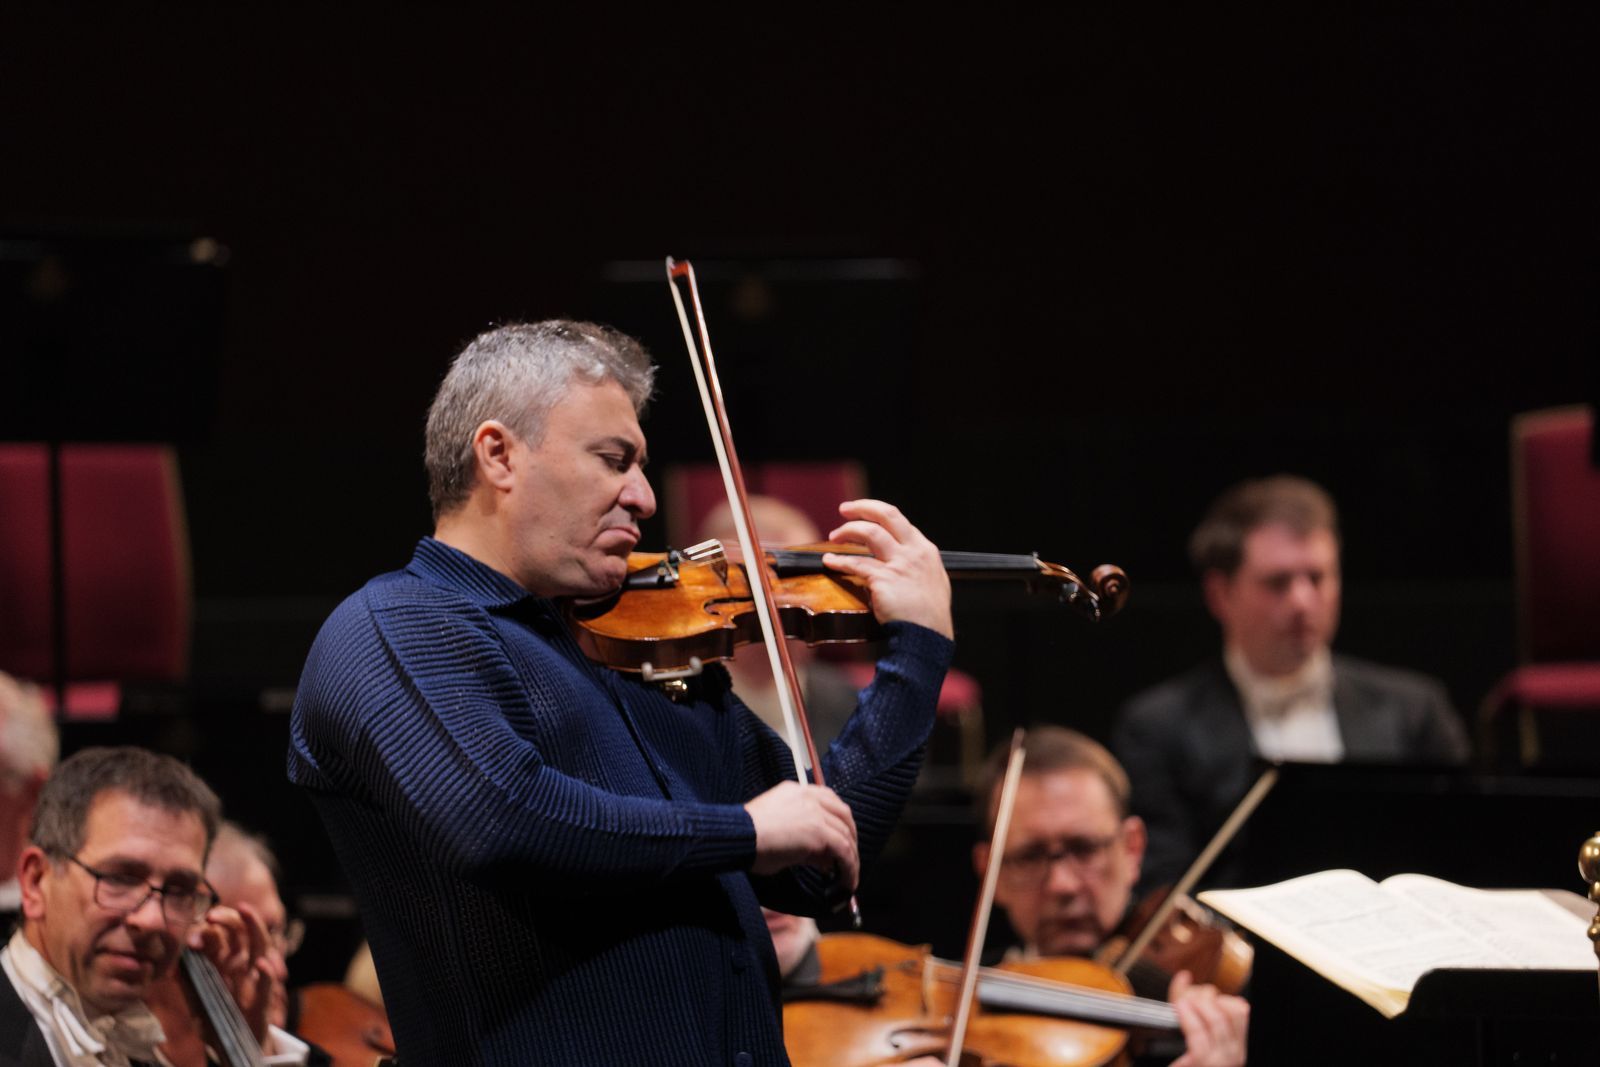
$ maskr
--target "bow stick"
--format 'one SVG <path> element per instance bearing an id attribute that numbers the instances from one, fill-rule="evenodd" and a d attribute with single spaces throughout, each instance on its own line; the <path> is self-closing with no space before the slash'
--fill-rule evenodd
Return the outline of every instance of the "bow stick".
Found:
<path id="1" fill-rule="evenodd" d="M 817 785 L 826 785 L 806 713 L 799 679 L 782 633 L 776 627 L 777 607 L 770 577 L 759 542 L 723 399 L 692 263 L 666 258 L 669 285 L 698 386 L 748 576 L 754 576 L 753 587 L 760 589 L 753 601 L 774 677 L 782 682 L 776 687 L 799 782 L 805 785 L 808 762 Z M 848 901 L 854 927 L 860 928 L 862 920 L 858 903 L 853 893 Z M 680 280 L 686 289 L 695 314 L 693 328 L 679 286 Z"/>
<path id="2" fill-rule="evenodd" d="M 1013 735 L 980 895 L 974 910 L 962 972 L 955 1019 L 948 1052 L 947 1067 L 959 1067 L 960 1057 L 970 1019 L 973 996 L 981 970 L 980 962 L 1008 833 L 1025 758 L 1025 730 L 1017 727 Z"/>

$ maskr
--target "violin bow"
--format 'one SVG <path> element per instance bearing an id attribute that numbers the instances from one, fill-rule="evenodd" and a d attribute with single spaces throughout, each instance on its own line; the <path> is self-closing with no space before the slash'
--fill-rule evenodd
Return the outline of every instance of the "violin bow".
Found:
<path id="1" fill-rule="evenodd" d="M 1205 847 L 1192 863 L 1112 967 L 1117 974 L 1125 978 L 1160 930 L 1165 926 L 1167 918 L 1210 867 L 1275 785 L 1279 775 L 1277 764 L 1266 768 Z"/>
<path id="2" fill-rule="evenodd" d="M 957 1013 L 952 1032 L 946 1067 L 959 1067 L 961 1053 L 970 1019 L 973 997 L 981 970 L 980 963 L 1007 836 L 1025 759 L 1025 729 L 1017 728 L 1013 733 L 1005 776 L 981 890 L 973 916 L 957 999 Z"/>
<path id="3" fill-rule="evenodd" d="M 669 286 L 695 376 L 743 556 L 747 580 L 752 585 L 753 601 L 774 678 L 782 681 L 776 687 L 799 782 L 805 785 L 808 762 L 817 786 L 826 784 L 804 705 L 802 689 L 785 639 L 774 623 L 778 613 L 772 583 L 759 542 L 743 476 L 726 411 L 693 266 L 688 262 L 666 257 Z M 854 927 L 863 925 L 859 906 L 853 892 L 848 901 Z M 686 288 L 694 313 L 693 327 L 679 283 Z"/>

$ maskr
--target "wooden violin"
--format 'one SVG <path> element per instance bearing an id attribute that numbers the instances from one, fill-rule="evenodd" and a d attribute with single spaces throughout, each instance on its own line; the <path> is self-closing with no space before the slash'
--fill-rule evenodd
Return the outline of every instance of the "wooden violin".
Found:
<path id="1" fill-rule="evenodd" d="M 1095 958 L 1125 974 L 1135 989 L 1149 996 L 1163 995 L 1177 971 L 1188 971 L 1196 983 L 1214 985 L 1221 993 L 1238 995 L 1249 981 L 1253 962 L 1253 948 L 1242 936 L 1215 921 L 1192 898 L 1182 894 L 1167 908 L 1170 886 L 1145 896 Z M 1132 943 L 1138 942 L 1151 920 L 1161 923 L 1148 939 L 1139 955 L 1124 967 L 1119 964 Z"/>
<path id="2" fill-rule="evenodd" d="M 697 665 L 729 658 L 739 645 L 761 641 L 749 577 L 743 565 L 720 542 L 709 541 L 680 552 L 630 555 L 629 574 L 613 596 L 573 606 L 571 616 L 578 643 L 591 658 L 617 669 L 641 673 L 647 681 L 676 679 L 699 673 Z M 766 551 L 765 559 L 784 635 L 810 644 L 867 641 L 880 633 L 863 582 L 829 570 L 822 564 L 824 553 L 861 554 L 867 550 L 855 544 L 816 544 Z M 1062 602 L 1095 621 L 1116 612 L 1127 598 L 1128 580 L 1121 568 L 1108 564 L 1097 567 L 1088 583 L 1064 566 L 1030 556 L 941 551 L 947 572 L 957 580 L 1020 580 L 1032 589 L 1055 591 Z"/>
<path id="3" fill-rule="evenodd" d="M 384 1009 L 336 982 L 319 982 L 302 987 L 293 994 L 298 998 L 297 1033 L 329 1054 L 334 1067 L 370 1067 L 381 1057 L 395 1055 L 394 1039 Z"/>
<path id="4" fill-rule="evenodd" d="M 817 997 L 790 991 L 784 1007 L 785 1044 L 794 1067 L 872 1067 L 926 1055 L 943 1056 L 950 1045 L 961 976 L 961 965 L 933 958 L 927 946 L 909 946 L 872 935 L 849 933 L 822 936 L 816 945 L 821 967 Z M 1011 1067 L 1058 1067 L 1115 1063 L 1124 1053 L 1131 1032 L 1178 1032 L 1177 1014 L 1169 1004 L 1132 997 L 1127 981 L 1091 960 L 1063 957 L 1004 964 L 979 971 L 975 998 L 978 1005 L 966 1025 L 963 1063 L 1002 1064 Z M 843 997 L 828 990 L 845 983 L 852 991 Z"/>

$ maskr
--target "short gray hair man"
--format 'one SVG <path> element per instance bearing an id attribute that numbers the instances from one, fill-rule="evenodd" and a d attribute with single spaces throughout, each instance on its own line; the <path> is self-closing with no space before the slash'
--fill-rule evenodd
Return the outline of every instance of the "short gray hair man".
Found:
<path id="1" fill-rule="evenodd" d="M 655 369 L 643 345 L 617 330 L 593 323 L 560 319 L 507 325 L 480 334 L 456 356 L 430 408 L 427 419 L 425 460 L 435 520 L 465 503 L 474 480 L 473 432 L 487 420 L 499 420 L 531 446 L 539 443 L 549 411 L 564 397 L 574 380 L 595 384 L 611 377 L 621 385 L 640 414 L 653 389 Z"/>

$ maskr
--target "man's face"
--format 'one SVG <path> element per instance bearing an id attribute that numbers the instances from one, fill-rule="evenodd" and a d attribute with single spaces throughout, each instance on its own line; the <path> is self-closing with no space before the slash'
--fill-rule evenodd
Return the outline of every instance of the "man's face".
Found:
<path id="1" fill-rule="evenodd" d="M 1222 626 L 1226 644 L 1240 649 L 1253 669 L 1265 675 L 1283 675 L 1299 669 L 1316 650 L 1330 644 L 1338 623 L 1340 599 L 1339 549 L 1335 537 L 1326 529 L 1316 529 L 1302 535 L 1280 522 L 1254 528 L 1244 540 L 1241 565 L 1231 577 L 1214 570 L 1204 578 L 1208 606 Z"/>
<path id="2" fill-rule="evenodd" d="M 798 966 L 818 936 L 818 929 L 813 919 L 775 911 L 763 907 L 762 911 L 772 939 L 781 977 L 787 978 Z"/>
<path id="3" fill-rule="evenodd" d="M 576 381 L 548 417 L 544 436 L 535 447 L 517 440 L 512 450 L 513 514 L 518 542 L 515 578 L 528 590 L 546 596 L 599 596 L 617 589 L 626 574 L 628 556 L 640 537 L 638 521 L 655 513 L 655 497 L 642 472 L 646 444 L 631 401 L 617 381 L 607 379 L 595 385 Z"/>
<path id="4" fill-rule="evenodd" d="M 133 911 L 124 914 L 95 904 L 95 878 L 78 865 L 30 846 L 20 864 L 25 926 L 30 942 L 75 989 L 91 1011 L 117 1012 L 140 1000 L 151 981 L 173 970 L 187 926 L 169 927 L 163 915 L 160 895 L 153 894 Z M 150 806 L 121 791 L 109 790 L 98 794 L 90 809 L 77 859 L 89 868 L 141 879 L 151 884 L 192 889 L 201 884 L 207 837 L 199 814 Z"/>
<path id="5" fill-rule="evenodd" d="M 262 962 L 273 980 L 270 988 L 267 1022 L 284 1028 L 288 1014 L 287 983 L 288 974 L 284 945 L 287 928 L 287 912 L 269 868 L 251 853 L 229 858 L 230 862 L 220 864 L 214 848 L 212 861 L 207 868 L 208 876 L 222 903 L 232 907 L 244 906 L 254 910 L 265 926 L 270 939 Z"/>
<path id="6" fill-rule="evenodd" d="M 1022 775 L 1005 849 L 995 899 L 1026 946 L 1042 954 L 1085 956 L 1094 953 L 1122 920 L 1139 873 L 1145 842 L 1144 826 L 1139 819 L 1118 817 L 1109 787 L 1099 775 L 1085 768 Z M 978 845 L 973 856 L 981 873 L 990 853 L 987 844 Z"/>

